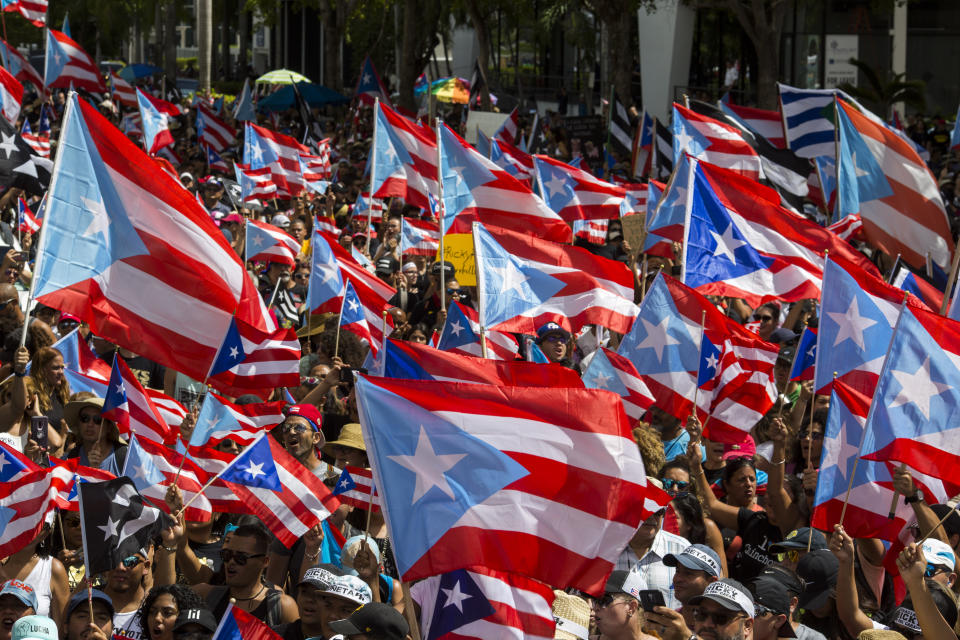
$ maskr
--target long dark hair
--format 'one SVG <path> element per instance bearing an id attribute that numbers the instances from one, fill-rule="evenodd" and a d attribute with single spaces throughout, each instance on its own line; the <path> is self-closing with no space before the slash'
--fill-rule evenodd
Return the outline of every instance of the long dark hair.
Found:
<path id="1" fill-rule="evenodd" d="M 696 496 L 689 493 L 679 494 L 673 499 L 672 504 L 677 514 L 681 517 L 688 527 L 688 532 L 686 538 L 693 544 L 706 544 L 706 529 L 703 510 L 700 502 Z"/>
<path id="2" fill-rule="evenodd" d="M 180 584 L 171 584 L 153 587 L 146 596 L 137 614 L 141 627 L 147 639 L 149 640 L 149 612 L 158 597 L 165 594 L 170 594 L 177 604 L 178 613 L 190 609 L 206 608 L 205 601 L 191 587 Z"/>

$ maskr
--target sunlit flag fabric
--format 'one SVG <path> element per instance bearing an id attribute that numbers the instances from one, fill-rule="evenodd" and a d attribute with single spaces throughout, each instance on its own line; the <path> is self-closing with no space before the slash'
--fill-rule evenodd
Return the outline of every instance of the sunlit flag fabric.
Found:
<path id="1" fill-rule="evenodd" d="M 752 131 L 763 137 L 776 147 L 781 149 L 786 148 L 786 142 L 783 130 L 783 122 L 780 112 L 776 110 L 768 110 L 736 105 L 729 102 L 722 102 L 720 107 L 731 116 L 736 118 Z"/>
<path id="2" fill-rule="evenodd" d="M 790 374 L 790 380 L 795 381 L 814 380 L 814 367 L 816 362 L 817 330 L 811 327 L 805 327 L 796 346 L 796 352 L 795 359 Z"/>
<path id="3" fill-rule="evenodd" d="M 52 478 L 52 483 L 56 492 L 55 501 L 57 508 L 69 511 L 79 511 L 78 485 L 83 482 L 99 482 L 116 479 L 115 475 L 108 471 L 85 466 L 79 464 L 79 458 L 73 458 L 65 460 L 59 460 L 51 458 L 51 466 L 48 471 Z"/>
<path id="4" fill-rule="evenodd" d="M 851 243 L 858 240 L 864 240 L 863 234 L 862 219 L 859 214 L 851 214 L 844 217 L 837 222 L 828 226 L 827 229 L 835 233 L 843 239 Z"/>
<path id="5" fill-rule="evenodd" d="M 168 115 L 157 110 L 144 92 L 137 88 L 137 98 L 141 116 L 145 150 L 150 154 L 154 154 L 162 147 L 170 145 L 174 142 L 173 136 L 168 126 Z"/>
<path id="6" fill-rule="evenodd" d="M 23 85 L 7 70 L 0 67 L 0 111 L 5 119 L 13 125 L 16 124 L 20 112 L 23 95 Z"/>
<path id="7" fill-rule="evenodd" d="M 595 352 L 582 376 L 585 387 L 609 390 L 621 396 L 626 414 L 634 420 L 640 419 L 656 400 L 630 360 L 602 346 Z"/>
<path id="8" fill-rule="evenodd" d="M 215 446 L 227 439 L 232 440 L 243 446 L 249 444 L 262 432 L 282 422 L 284 418 L 282 401 L 253 403 L 241 405 L 235 404 L 224 397 L 212 392 L 207 392 L 189 441 L 190 447 Z"/>
<path id="9" fill-rule="evenodd" d="M 34 233 L 40 230 L 41 222 L 30 210 L 23 198 L 18 198 L 17 204 L 18 214 L 18 228 L 21 233 Z"/>
<path id="10" fill-rule="evenodd" d="M 233 320 L 270 334 L 277 330 L 240 259 L 201 206 L 174 178 L 162 171 L 91 106 L 73 96 L 68 99 L 56 170 L 58 177 L 48 195 L 34 284 L 37 300 L 86 321 L 95 334 L 200 381 L 204 378 Z"/>
<path id="11" fill-rule="evenodd" d="M 801 157 L 813 158 L 817 156 L 825 156 L 836 157 L 834 122 L 825 116 L 838 94 L 836 89 L 802 89 L 778 83 L 784 126 L 784 136 L 788 147 Z"/>
<path id="12" fill-rule="evenodd" d="M 631 175 L 633 179 L 647 177 L 650 173 L 655 128 L 654 119 L 645 109 L 639 120 L 633 143 L 631 158 Z"/>
<path id="13" fill-rule="evenodd" d="M 233 604 L 229 604 L 221 620 L 212 640 L 281 640 L 281 637 L 259 619 L 255 617 L 250 613 L 237 607 Z"/>
<path id="14" fill-rule="evenodd" d="M 246 239 L 247 261 L 278 262 L 294 267 L 296 263 L 296 258 L 300 251 L 300 243 L 280 228 L 267 223 L 250 219 L 246 219 Z"/>
<path id="15" fill-rule="evenodd" d="M 234 164 L 237 181 L 241 188 L 241 198 L 245 202 L 276 197 L 277 193 L 277 188 L 272 179 L 272 174 L 269 167 L 265 167 L 255 170 L 241 167 L 238 162 Z"/>
<path id="16" fill-rule="evenodd" d="M 520 361 L 500 361 L 461 355 L 410 342 L 388 339 L 378 363 L 385 377 L 409 380 L 424 380 L 496 385 L 507 385 L 541 387 L 582 387 L 583 383 L 574 370 L 555 364 L 538 364 Z"/>
<path id="17" fill-rule="evenodd" d="M 161 444 L 170 437 L 170 428 L 161 416 L 156 407 L 124 360 L 115 354 L 107 392 L 104 398 L 103 415 L 116 423 L 121 434 L 125 439 L 132 433 Z"/>
<path id="18" fill-rule="evenodd" d="M 401 255 L 435 256 L 439 250 L 440 234 L 438 223 L 432 221 L 415 219 L 404 217 L 402 221 L 400 249 Z"/>
<path id="19" fill-rule="evenodd" d="M 594 244 L 605 244 L 609 225 L 609 220 L 574 220 L 572 226 L 575 237 Z"/>
<path id="20" fill-rule="evenodd" d="M 376 164 L 375 181 L 373 185 L 374 194 L 379 198 L 394 196 L 402 198 L 409 204 L 423 208 L 429 208 L 428 194 L 437 194 L 437 150 L 434 131 L 411 122 L 385 104 L 381 102 L 376 113 L 375 128 L 375 144 L 372 149 L 371 162 Z"/>
<path id="21" fill-rule="evenodd" d="M 928 257 L 943 270 L 948 268 L 954 244 L 937 181 L 911 144 L 894 132 L 857 111 L 854 107 L 840 100 L 837 105 L 839 118 L 838 216 L 859 212 L 867 241 L 892 256 L 899 254 L 910 264 L 920 268 Z"/>
<path id="22" fill-rule="evenodd" d="M 82 524 L 84 560 L 88 572 L 92 575 L 116 568 L 123 559 L 139 553 L 141 549 L 149 547 L 169 520 L 160 510 L 146 505 L 130 478 L 120 477 L 114 480 L 97 483 L 87 482 L 81 483 L 79 489 Z"/>
<path id="23" fill-rule="evenodd" d="M 204 522 L 211 518 L 212 508 L 208 498 L 202 494 L 194 500 L 207 478 L 207 474 L 189 459 L 183 460 L 181 454 L 166 446 L 134 435 L 130 439 L 122 475 L 130 479 L 142 496 L 154 506 L 169 513 L 169 509 L 164 500 L 167 489 L 175 484 L 182 493 L 184 504 L 192 500 L 185 512 L 186 520 Z"/>
<path id="24" fill-rule="evenodd" d="M 21 82 L 28 82 L 32 83 L 38 92 L 43 92 L 44 88 L 43 78 L 30 63 L 16 48 L 12 47 L 4 40 L 0 40 L 0 58 L 2 56 L 3 66 Z"/>
<path id="25" fill-rule="evenodd" d="M 832 387 L 830 407 L 824 434 L 821 460 L 811 462 L 820 469 L 813 501 L 812 526 L 826 531 L 841 519 L 848 487 L 850 492 L 843 523 L 848 535 L 865 538 L 876 538 L 893 541 L 908 522 L 914 519 L 912 507 L 899 499 L 894 519 L 888 517 L 889 506 L 893 497 L 892 476 L 887 463 L 858 458 L 860 444 L 865 436 L 864 428 L 869 407 L 869 400 L 854 392 L 841 382 L 836 382 Z"/>
<path id="26" fill-rule="evenodd" d="M 914 271 L 901 259 L 896 262 L 889 282 L 895 286 L 914 295 L 926 305 L 930 310 L 939 311 L 943 301 L 943 292 L 936 286 Z"/>
<path id="27" fill-rule="evenodd" d="M 233 114 L 235 120 L 240 121 L 256 121 L 256 113 L 254 108 L 249 78 L 246 78 L 241 93 L 234 103 Z"/>
<path id="28" fill-rule="evenodd" d="M 702 293 L 743 298 L 753 307 L 772 299 L 794 301 L 820 297 L 824 254 L 842 258 L 876 274 L 875 267 L 862 255 L 838 237 L 804 218 L 793 214 L 779 205 L 780 199 L 776 192 L 736 173 L 693 160 L 693 177 L 684 250 L 684 283 Z"/>
<path id="29" fill-rule="evenodd" d="M 0 483 L 4 483 L 14 481 L 19 475 L 34 471 L 41 469 L 22 453 L 5 442 L 0 441 Z"/>
<path id="30" fill-rule="evenodd" d="M 298 196 L 306 188 L 300 169 L 299 153 L 309 153 L 309 149 L 290 137 L 247 122 L 245 133 L 244 161 L 251 169 L 270 168 L 273 181 L 277 186 L 279 197 L 286 198 Z"/>
<path id="31" fill-rule="evenodd" d="M 123 106 L 133 109 L 138 109 L 138 102 L 135 87 L 117 74 L 112 71 L 109 77 L 113 98 L 116 102 Z"/>
<path id="32" fill-rule="evenodd" d="M 210 147 L 205 147 L 207 164 L 211 172 L 227 173 L 229 171 L 229 167 L 220 155 Z"/>
<path id="33" fill-rule="evenodd" d="M 572 231 L 564 221 L 527 187 L 479 153 L 459 137 L 447 125 L 440 127 L 440 175 L 443 181 L 443 197 L 444 215 L 441 225 L 443 233 L 469 233 L 473 221 L 496 225 L 554 242 L 568 242 L 572 240 Z"/>
<path id="34" fill-rule="evenodd" d="M 580 219 L 614 219 L 620 217 L 620 208 L 626 194 L 623 188 L 596 178 L 588 172 L 543 155 L 538 155 L 534 157 L 538 185 L 544 200 L 562 219 L 568 222 Z"/>
<path id="35" fill-rule="evenodd" d="M 879 379 L 867 423 L 861 452 L 865 459 L 903 463 L 925 474 L 946 480 L 955 477 L 960 458 L 956 450 L 957 428 L 950 418 L 960 412 L 960 323 L 927 311 L 907 307 L 901 312 Z"/>
<path id="36" fill-rule="evenodd" d="M 299 362 L 301 355 L 300 345 L 293 328 L 265 332 L 235 319 L 230 326 L 206 379 L 210 385 L 228 395 L 237 396 L 270 388 L 295 386 L 299 381 Z"/>
<path id="37" fill-rule="evenodd" d="M 38 537 L 55 504 L 56 490 L 52 483 L 52 478 L 44 468 L 17 476 L 16 482 L 0 482 L 0 553 L 5 557 L 9 557 L 24 548 Z"/>
<path id="38" fill-rule="evenodd" d="M 482 357 L 479 319 L 476 310 L 455 301 L 447 308 L 447 315 L 439 341 L 436 348 L 442 350 L 469 356 Z M 486 331 L 487 357 L 492 359 L 512 361 L 516 358 L 519 348 L 517 341 L 510 333 L 495 331 Z"/>
<path id="39" fill-rule="evenodd" d="M 711 391 L 698 393 L 698 415 L 702 423 L 710 416 L 705 434 L 713 441 L 734 441 L 751 428 L 771 407 L 777 396 L 773 378 L 773 367 L 778 354 L 778 346 L 766 342 L 726 316 L 703 296 L 661 272 L 657 277 L 640 306 L 640 315 L 618 348 L 618 354 L 630 360 L 655 398 L 657 406 L 680 420 L 686 420 L 691 413 L 694 393 L 700 369 L 701 321 L 706 313 L 703 333 L 713 345 L 723 345 L 724 358 L 730 360 L 721 367 L 719 384 Z"/>
<path id="40" fill-rule="evenodd" d="M 642 252 L 674 260 L 673 242 L 683 242 L 685 227 L 685 218 L 691 177 L 693 176 L 690 165 L 691 160 L 688 155 L 683 155 L 677 165 L 677 169 L 666 186 L 655 208 L 648 207 L 647 233 Z"/>
<path id="41" fill-rule="evenodd" d="M 24 118 L 20 133 L 21 136 L 30 147 L 34 153 L 44 158 L 49 158 L 50 152 L 50 141 L 49 134 L 34 134 L 31 129 L 28 118 Z"/>
<path id="42" fill-rule="evenodd" d="M 511 145 L 515 144 L 517 135 L 519 128 L 519 116 L 518 107 L 515 107 L 510 113 L 498 130 L 494 134 L 493 138 L 507 143 Z"/>
<path id="43" fill-rule="evenodd" d="M 372 105 L 377 98 L 389 105 L 389 94 L 386 88 L 382 82 L 369 56 L 366 56 L 364 60 L 355 90 L 355 94 L 363 104 Z"/>
<path id="44" fill-rule="evenodd" d="M 552 609 L 555 594 L 547 585 L 522 576 L 495 571 L 481 567 L 471 567 L 428 578 L 411 587 L 411 597 L 420 605 L 423 637 L 428 640 L 482 640 L 488 638 L 542 640 L 554 638 L 556 626 Z"/>
<path id="45" fill-rule="evenodd" d="M 380 491 L 401 580 L 412 580 L 478 564 L 539 579 L 558 588 L 573 587 L 599 595 L 620 552 L 649 513 L 644 510 L 645 472 L 618 395 L 601 390 L 556 388 L 550 389 L 392 380 L 361 376 L 356 385 L 358 409 L 376 485 Z"/>
<path id="46" fill-rule="evenodd" d="M 333 491 L 333 495 L 343 504 L 349 505 L 359 509 L 369 510 L 371 505 L 374 512 L 380 512 L 380 499 L 374 486 L 372 473 L 370 469 L 346 465 L 343 470 Z"/>
<path id="47" fill-rule="evenodd" d="M 476 235 L 481 324 L 485 327 L 533 334 L 543 324 L 553 321 L 574 332 L 586 324 L 598 324 L 622 333 L 628 332 L 638 309 L 633 302 L 633 277 L 623 263 L 592 255 L 584 249 L 557 244 L 532 236 L 502 229 L 479 225 Z"/>
<path id="48" fill-rule="evenodd" d="M 76 88 L 102 94 L 106 89 L 103 79 L 95 62 L 79 44 L 65 34 L 54 29 L 49 29 L 46 48 L 46 61 L 44 83 L 47 88 Z"/>
<path id="49" fill-rule="evenodd" d="M 222 152 L 234 143 L 237 133 L 235 129 L 222 120 L 208 107 L 201 103 L 197 107 L 197 115 L 196 120 L 198 140 L 201 144 L 212 148 L 218 152 Z"/>
<path id="50" fill-rule="evenodd" d="M 281 543 L 289 548 L 311 528 L 327 518 L 340 504 L 322 481 L 294 458 L 269 434 L 263 433 L 229 464 L 220 477 L 240 500 L 267 525 Z"/>
<path id="51" fill-rule="evenodd" d="M 490 158 L 493 163 L 501 167 L 524 184 L 532 183 L 535 177 L 534 160 L 533 156 L 508 143 L 495 138 L 490 141 Z M 478 130 L 478 136 L 482 134 Z"/>
<path id="52" fill-rule="evenodd" d="M 342 306 L 339 320 L 340 330 L 349 331 L 368 343 L 374 356 L 379 349 L 379 344 L 374 343 L 364 310 L 358 296 L 349 279 L 346 279 L 342 296 Z"/>
<path id="53" fill-rule="evenodd" d="M 41 28 L 46 27 L 46 15 L 48 8 L 48 0 L 7 0 L 4 4 L 3 11 L 18 11 L 21 15 L 35 26 Z"/>
<path id="54" fill-rule="evenodd" d="M 685 108 L 677 104 L 673 104 L 673 158 L 675 165 L 685 152 L 693 157 L 732 170 L 755 180 L 761 177 L 762 171 L 759 157 L 756 152 L 743 138 L 736 128 Z"/>

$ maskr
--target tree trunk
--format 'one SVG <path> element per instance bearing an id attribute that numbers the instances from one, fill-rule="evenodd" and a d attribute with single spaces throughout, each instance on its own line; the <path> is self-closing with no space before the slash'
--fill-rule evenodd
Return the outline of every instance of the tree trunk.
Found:
<path id="1" fill-rule="evenodd" d="M 250 13 L 241 4 L 238 20 L 239 43 L 238 54 L 238 66 L 240 70 L 240 79 L 247 77 L 247 69 L 249 62 L 250 26 Z"/>
<path id="2" fill-rule="evenodd" d="M 726 0 L 727 5 L 737 18 L 756 50 L 758 62 L 757 73 L 757 90 L 758 106 L 763 109 L 774 110 L 778 109 L 776 82 L 779 78 L 779 63 L 780 41 L 787 5 L 786 0 Z"/>
<path id="3" fill-rule="evenodd" d="M 209 93 L 210 89 L 211 75 L 212 16 L 212 0 L 197 0 L 197 32 L 198 54 L 199 84 L 199 91 Z"/>
<path id="4" fill-rule="evenodd" d="M 757 100 L 759 108 L 770 110 L 778 110 L 778 92 L 776 84 L 779 79 L 779 53 L 772 53 L 764 56 L 762 52 L 779 52 L 779 31 L 775 34 L 768 34 L 765 44 L 757 46 Z"/>
<path id="5" fill-rule="evenodd" d="M 632 103 L 630 87 L 632 69 L 631 40 L 631 30 L 634 23 L 635 17 L 631 18 L 633 3 L 628 1 L 602 0 L 596 4 L 595 12 L 606 28 L 608 41 L 608 68 L 610 72 L 609 80 L 613 85 L 621 103 L 628 108 Z M 602 98 L 609 99 L 609 93 Z M 587 90 L 592 94 L 592 87 Z"/>
<path id="6" fill-rule="evenodd" d="M 485 79 L 488 77 L 489 60 L 490 52 L 490 34 L 487 25 L 487 21 L 480 8 L 478 0 L 466 0 L 466 4 L 470 19 L 476 35 L 478 44 L 478 63 Z M 490 90 L 489 84 L 485 84 L 481 93 L 482 109 L 485 111 L 491 111 Z"/>
<path id="7" fill-rule="evenodd" d="M 417 29 L 418 9 L 418 0 L 404 0 L 403 15 L 403 24 L 401 46 L 401 57 L 399 67 L 399 103 L 406 109 L 416 112 L 417 106 L 414 94 L 414 85 L 419 74 L 417 50 L 419 30 Z"/>
<path id="8" fill-rule="evenodd" d="M 163 45 L 163 67 L 169 83 L 174 83 L 177 75 L 176 55 L 177 47 L 179 40 L 179 34 L 176 28 L 177 24 L 177 18 L 178 0 L 167 0 L 164 9 L 164 25 L 163 32 L 164 36 Z"/>

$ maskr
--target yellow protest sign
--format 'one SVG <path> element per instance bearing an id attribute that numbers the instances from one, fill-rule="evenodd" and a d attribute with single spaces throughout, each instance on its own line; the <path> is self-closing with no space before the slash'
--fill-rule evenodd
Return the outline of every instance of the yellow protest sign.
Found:
<path id="1" fill-rule="evenodd" d="M 451 263 L 455 267 L 456 279 L 461 286 L 476 286 L 476 272 L 472 234 L 447 234 L 443 240 L 444 260 Z"/>

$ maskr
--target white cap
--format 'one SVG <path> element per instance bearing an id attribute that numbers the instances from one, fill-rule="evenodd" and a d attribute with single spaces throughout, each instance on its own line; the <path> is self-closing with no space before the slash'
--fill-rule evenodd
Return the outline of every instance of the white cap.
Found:
<path id="1" fill-rule="evenodd" d="M 955 556 L 951 547 L 946 543 L 938 539 L 928 538 L 922 544 L 921 548 L 926 561 L 931 564 L 942 566 L 952 571 L 955 566 Z"/>

